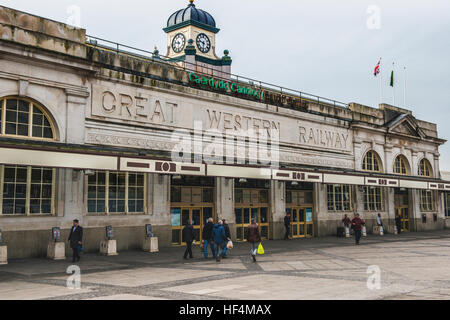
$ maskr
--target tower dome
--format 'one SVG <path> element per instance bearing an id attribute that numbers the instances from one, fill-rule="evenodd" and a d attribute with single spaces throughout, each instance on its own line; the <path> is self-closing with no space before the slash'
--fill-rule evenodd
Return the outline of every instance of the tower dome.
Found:
<path id="1" fill-rule="evenodd" d="M 179 10 L 172 14 L 169 18 L 167 22 L 167 26 L 164 30 L 165 32 L 169 32 L 175 29 L 188 25 L 194 25 L 201 28 L 211 31 L 215 33 L 219 32 L 219 29 L 216 28 L 216 23 L 212 15 L 205 11 L 200 9 L 197 9 L 193 2 L 195 0 L 189 0 L 189 5 L 184 9 Z"/>

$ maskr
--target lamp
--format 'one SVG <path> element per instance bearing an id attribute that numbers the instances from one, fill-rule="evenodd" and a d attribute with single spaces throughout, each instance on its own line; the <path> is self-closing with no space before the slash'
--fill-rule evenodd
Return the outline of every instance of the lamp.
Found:
<path id="1" fill-rule="evenodd" d="M 95 171 L 91 170 L 85 170 L 84 173 L 86 176 L 93 176 L 95 175 Z"/>
<path id="2" fill-rule="evenodd" d="M 290 184 L 293 186 L 297 186 L 300 184 L 296 181 L 295 181 Z"/>
<path id="3" fill-rule="evenodd" d="M 239 181 L 239 183 L 244 184 L 242 183 L 247 183 L 247 179 L 243 178 L 242 177 Z"/>
<path id="4" fill-rule="evenodd" d="M 173 178 L 173 180 L 181 180 L 182 178 L 182 176 L 180 175 L 174 175 Z"/>

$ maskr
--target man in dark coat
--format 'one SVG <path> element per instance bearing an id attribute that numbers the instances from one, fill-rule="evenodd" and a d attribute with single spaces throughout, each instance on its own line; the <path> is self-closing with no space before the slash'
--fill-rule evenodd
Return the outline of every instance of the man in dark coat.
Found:
<path id="1" fill-rule="evenodd" d="M 208 246 L 210 246 L 213 256 L 214 260 L 216 257 L 216 252 L 214 247 L 213 236 L 213 230 L 214 226 L 212 217 L 210 218 L 205 226 L 204 226 L 202 234 L 204 245 L 204 258 L 207 259 L 208 257 Z"/>
<path id="2" fill-rule="evenodd" d="M 183 241 L 186 242 L 187 247 L 184 256 L 184 258 L 186 261 L 189 254 L 190 259 L 193 259 L 192 246 L 192 244 L 195 238 L 194 230 L 191 219 L 189 220 L 187 224 L 184 228 L 182 232 Z"/>
<path id="3" fill-rule="evenodd" d="M 78 219 L 73 221 L 73 226 L 70 233 L 68 240 L 70 242 L 70 246 L 73 251 L 73 258 L 72 262 L 78 262 L 80 261 L 80 257 L 79 253 L 82 244 L 83 238 L 83 229 L 80 225 L 79 227 L 79 223 Z"/>
<path id="4" fill-rule="evenodd" d="M 259 226 L 257 224 L 255 219 L 252 219 L 251 222 L 247 230 L 246 238 L 248 242 L 251 246 L 251 254 L 254 262 L 256 263 L 256 256 L 259 245 L 261 242 L 261 235 L 259 230 Z"/>
<path id="5" fill-rule="evenodd" d="M 223 219 L 223 225 L 225 232 L 226 237 L 228 242 L 231 241 L 231 232 L 228 224 L 227 223 L 226 219 Z M 227 259 L 227 246 L 225 246 L 223 253 L 223 258 Z"/>
<path id="6" fill-rule="evenodd" d="M 402 230 L 402 225 L 401 216 L 397 214 L 396 213 L 395 221 L 397 229 L 398 234 L 401 234 Z"/>
<path id="7" fill-rule="evenodd" d="M 359 214 L 357 213 L 355 217 L 352 221 L 352 225 L 354 232 L 355 230 L 355 235 L 356 245 L 359 245 L 362 234 L 362 226 L 365 225 L 365 221 L 361 219 Z"/>
<path id="8" fill-rule="evenodd" d="M 287 213 L 284 219 L 284 223 L 286 231 L 285 234 L 284 240 L 290 240 L 291 228 L 291 214 L 289 213 Z"/>

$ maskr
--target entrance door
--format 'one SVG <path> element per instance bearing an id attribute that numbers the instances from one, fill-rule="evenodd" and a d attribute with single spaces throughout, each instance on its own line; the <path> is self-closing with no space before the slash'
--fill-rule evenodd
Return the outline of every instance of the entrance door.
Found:
<path id="1" fill-rule="evenodd" d="M 396 208 L 396 213 L 401 217 L 402 227 L 402 232 L 406 232 L 410 231 L 410 227 L 409 212 L 409 207 L 399 207 L 401 208 Z"/>
<path id="2" fill-rule="evenodd" d="M 312 217 L 313 211 L 312 207 L 292 207 L 287 209 L 287 213 L 291 213 L 292 224 L 291 229 L 292 227 L 291 234 L 292 238 L 309 238 L 314 236 L 313 215 Z"/>
<path id="3" fill-rule="evenodd" d="M 402 232 L 406 232 L 410 231 L 410 221 L 409 204 L 409 200 L 408 191 L 401 191 L 397 189 L 396 188 L 395 199 L 395 213 L 399 215 L 401 217 L 402 227 Z"/>
<path id="4" fill-rule="evenodd" d="M 248 227 L 251 223 L 251 219 L 255 219 L 259 226 L 260 227 L 261 237 L 263 240 L 267 240 L 269 235 L 268 207 L 251 208 L 249 207 L 244 207 L 235 209 L 236 219 L 237 241 L 246 241 L 246 235 Z"/>
<path id="5" fill-rule="evenodd" d="M 172 243 L 175 245 L 183 245 L 182 232 L 183 229 L 187 224 L 190 219 L 193 223 L 195 237 L 195 241 L 201 242 L 202 236 L 201 231 L 206 222 L 208 218 L 212 217 L 212 208 L 171 208 L 172 222 Z"/>

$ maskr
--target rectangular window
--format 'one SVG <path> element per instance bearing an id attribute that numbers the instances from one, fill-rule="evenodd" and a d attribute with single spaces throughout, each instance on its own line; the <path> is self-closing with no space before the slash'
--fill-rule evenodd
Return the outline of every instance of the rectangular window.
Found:
<path id="1" fill-rule="evenodd" d="M 364 210 L 369 211 L 384 211 L 383 195 L 381 187 L 364 187 Z"/>
<path id="2" fill-rule="evenodd" d="M 352 197 L 351 193 L 352 189 L 350 186 L 344 185 L 327 185 L 328 205 L 328 211 L 352 211 Z"/>
<path id="3" fill-rule="evenodd" d="M 97 171 L 94 175 L 88 176 L 87 181 L 88 194 L 87 207 L 88 213 L 97 214 L 116 214 L 145 213 L 145 201 L 146 185 L 145 174 L 110 172 L 103 172 Z"/>
<path id="4" fill-rule="evenodd" d="M 50 215 L 54 213 L 55 185 L 55 169 L 17 166 L 0 166 L 0 172 L 1 182 L 0 186 L 1 194 L 0 205 L 1 209 L 0 211 L 2 215 Z"/>
<path id="5" fill-rule="evenodd" d="M 420 201 L 421 211 L 424 212 L 430 212 L 435 211 L 435 194 L 433 191 L 429 190 L 420 190 Z"/>

